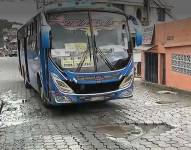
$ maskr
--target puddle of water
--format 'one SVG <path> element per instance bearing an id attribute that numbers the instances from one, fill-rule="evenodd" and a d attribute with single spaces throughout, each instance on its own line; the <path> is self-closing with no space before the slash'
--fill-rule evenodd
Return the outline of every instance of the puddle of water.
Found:
<path id="1" fill-rule="evenodd" d="M 109 125 L 97 126 L 96 129 L 97 132 L 104 133 L 111 136 L 115 137 L 119 137 L 119 138 L 123 137 L 127 135 L 136 134 L 140 134 L 142 133 L 142 129 L 139 127 L 132 124 L 128 125 Z"/>
<path id="2" fill-rule="evenodd" d="M 178 93 L 177 92 L 167 91 L 159 91 L 156 93 L 161 94 L 168 94 L 177 95 Z"/>
<path id="3" fill-rule="evenodd" d="M 163 104 L 173 104 L 177 102 L 173 101 L 175 102 L 171 101 L 159 101 L 155 103 L 160 104 L 162 105 Z"/>
<path id="4" fill-rule="evenodd" d="M 174 128 L 173 127 L 163 124 L 122 124 L 118 125 L 99 125 L 95 127 L 96 131 L 103 134 L 107 135 L 108 137 L 121 138 L 127 138 L 128 140 L 132 140 L 136 138 L 138 138 L 146 134 L 151 134 L 155 136 L 160 135 L 160 134 L 170 130 Z"/>

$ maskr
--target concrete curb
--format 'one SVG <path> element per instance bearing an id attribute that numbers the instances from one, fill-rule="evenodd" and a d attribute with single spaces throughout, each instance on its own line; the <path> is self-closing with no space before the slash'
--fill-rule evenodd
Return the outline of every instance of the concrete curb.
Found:
<path id="1" fill-rule="evenodd" d="M 191 95 L 191 91 L 187 91 L 175 88 L 169 87 L 167 86 L 154 83 L 146 82 L 147 81 L 142 81 L 142 84 L 146 85 L 144 86 L 149 86 L 163 90 L 166 90 L 179 93 L 180 94 L 189 95 L 190 96 Z"/>

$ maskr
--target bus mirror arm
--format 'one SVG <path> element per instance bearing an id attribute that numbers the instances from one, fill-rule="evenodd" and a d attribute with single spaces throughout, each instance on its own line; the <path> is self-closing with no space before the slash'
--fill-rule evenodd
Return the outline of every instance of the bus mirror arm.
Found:
<path id="1" fill-rule="evenodd" d="M 135 43 L 136 46 L 138 46 L 142 45 L 142 40 L 143 36 L 142 25 L 138 18 L 135 17 L 131 15 L 128 15 L 127 18 L 127 20 L 133 23 L 135 32 L 136 32 Z"/>
<path id="2" fill-rule="evenodd" d="M 51 35 L 50 37 L 50 27 L 48 26 L 42 26 L 41 29 L 41 37 L 42 39 L 41 40 L 42 48 L 49 49 L 51 48 L 51 44 L 50 39 Z"/>

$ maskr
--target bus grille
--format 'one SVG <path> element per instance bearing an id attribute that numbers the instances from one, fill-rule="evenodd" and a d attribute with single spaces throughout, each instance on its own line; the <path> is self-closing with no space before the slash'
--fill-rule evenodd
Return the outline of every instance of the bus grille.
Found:
<path id="1" fill-rule="evenodd" d="M 113 91 L 118 90 L 119 88 L 119 86 L 121 82 L 111 82 L 113 83 L 109 83 L 93 84 L 84 84 L 68 83 L 68 84 L 74 91 L 77 94 L 87 94 L 102 93 Z"/>

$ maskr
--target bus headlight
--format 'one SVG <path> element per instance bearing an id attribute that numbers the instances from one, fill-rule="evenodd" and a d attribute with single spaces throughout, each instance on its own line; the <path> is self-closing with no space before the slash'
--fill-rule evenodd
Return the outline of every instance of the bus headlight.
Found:
<path id="1" fill-rule="evenodd" d="M 61 92 L 66 93 L 70 93 L 74 91 L 63 81 L 59 79 L 56 75 L 52 75 L 52 78 L 57 87 Z"/>
<path id="2" fill-rule="evenodd" d="M 130 87 L 133 82 L 134 78 L 134 76 L 132 72 L 129 76 L 126 76 L 120 85 L 120 87 L 121 89 Z"/>

